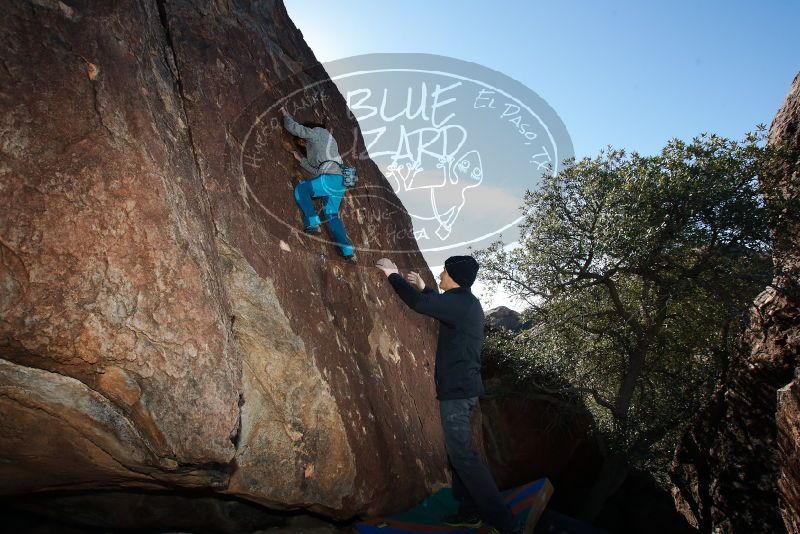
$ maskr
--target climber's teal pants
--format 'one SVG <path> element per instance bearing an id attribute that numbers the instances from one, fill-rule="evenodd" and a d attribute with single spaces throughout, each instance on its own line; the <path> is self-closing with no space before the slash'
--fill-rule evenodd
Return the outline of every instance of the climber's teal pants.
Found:
<path id="1" fill-rule="evenodd" d="M 345 258 L 353 255 L 354 251 L 352 244 L 348 238 L 344 226 L 338 214 L 342 199 L 346 192 L 342 176 L 335 174 L 323 174 L 314 178 L 302 181 L 294 187 L 294 197 L 303 214 L 303 222 L 306 227 L 318 227 L 321 223 L 320 218 L 315 209 L 313 198 L 324 198 L 324 212 L 333 237 Z"/>

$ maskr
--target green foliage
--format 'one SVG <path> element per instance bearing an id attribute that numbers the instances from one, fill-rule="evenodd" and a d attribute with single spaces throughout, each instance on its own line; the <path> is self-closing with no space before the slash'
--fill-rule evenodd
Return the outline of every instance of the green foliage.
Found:
<path id="1" fill-rule="evenodd" d="M 492 288 L 498 285 L 527 302 L 526 316 L 534 319 L 535 327 L 510 340 L 487 338 L 486 346 L 496 354 L 505 348 L 519 379 L 533 389 L 579 396 L 587 403 L 610 453 L 626 455 L 634 465 L 663 466 L 685 421 L 700 407 L 728 363 L 731 344 L 752 299 L 771 279 L 769 216 L 757 178 L 773 165 L 774 149 L 764 145 L 764 128 L 740 141 L 704 134 L 687 143 L 673 138 L 658 155 L 644 156 L 609 147 L 596 157 L 569 163 L 558 175 L 545 178 L 538 190 L 525 193 L 521 246 L 504 252 L 502 240 L 475 254 L 482 266 L 482 280 Z"/>

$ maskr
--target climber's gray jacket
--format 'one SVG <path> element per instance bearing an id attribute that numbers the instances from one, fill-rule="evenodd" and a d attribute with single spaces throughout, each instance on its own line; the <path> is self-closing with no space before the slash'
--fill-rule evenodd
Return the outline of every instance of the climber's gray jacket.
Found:
<path id="1" fill-rule="evenodd" d="M 442 293 L 427 287 L 421 292 L 412 286 L 399 274 L 393 273 L 387 278 L 402 300 L 415 311 L 439 319 L 439 329 L 434 372 L 437 399 L 441 400 L 469 398 L 485 394 L 481 373 L 481 352 L 484 336 L 484 314 L 480 302 L 472 293 L 469 287 L 456 287 Z"/>
<path id="2" fill-rule="evenodd" d="M 287 115 L 283 120 L 284 127 L 293 135 L 307 140 L 306 156 L 300 160 L 300 165 L 315 177 L 321 174 L 332 174 L 341 175 L 341 170 L 338 165 L 330 161 L 321 165 L 322 161 L 331 160 L 342 163 L 337 144 L 335 140 L 328 130 L 320 127 L 312 128 L 305 127 L 294 120 L 291 116 Z"/>

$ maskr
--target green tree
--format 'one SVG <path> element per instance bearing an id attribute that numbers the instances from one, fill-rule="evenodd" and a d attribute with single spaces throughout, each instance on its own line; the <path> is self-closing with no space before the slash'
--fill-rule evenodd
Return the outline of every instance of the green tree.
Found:
<path id="1" fill-rule="evenodd" d="M 698 410 L 727 364 L 729 349 L 751 300 L 771 280 L 770 239 L 767 214 L 757 177 L 770 159 L 771 148 L 764 145 L 764 127 L 740 142 L 704 133 L 689 143 L 673 138 L 658 155 L 646 156 L 609 147 L 596 157 L 569 162 L 558 175 L 545 178 L 537 190 L 525 193 L 520 246 L 507 252 L 501 240 L 474 254 L 482 264 L 482 278 L 491 289 L 499 285 L 528 304 L 525 314 L 536 325 L 506 344 L 493 339 L 490 346 L 507 346 L 522 379 L 529 387 L 549 394 L 579 395 L 593 413 L 605 460 L 582 515 L 592 520 L 635 465 L 662 474 L 684 423 Z"/>

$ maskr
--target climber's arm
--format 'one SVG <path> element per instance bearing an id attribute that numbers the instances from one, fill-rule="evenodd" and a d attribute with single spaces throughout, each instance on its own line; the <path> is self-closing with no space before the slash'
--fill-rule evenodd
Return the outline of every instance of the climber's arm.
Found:
<path id="1" fill-rule="evenodd" d="M 292 116 L 287 114 L 283 118 L 283 124 L 287 131 L 296 137 L 300 137 L 304 139 L 311 139 L 312 135 L 312 130 L 298 123 Z"/>
<path id="2" fill-rule="evenodd" d="M 412 309 L 417 312 L 423 314 L 433 317 L 441 321 L 452 324 L 456 322 L 457 311 L 444 297 L 434 290 L 419 292 L 411 285 L 398 273 L 393 273 L 388 276 L 389 281 L 402 300 Z"/>

